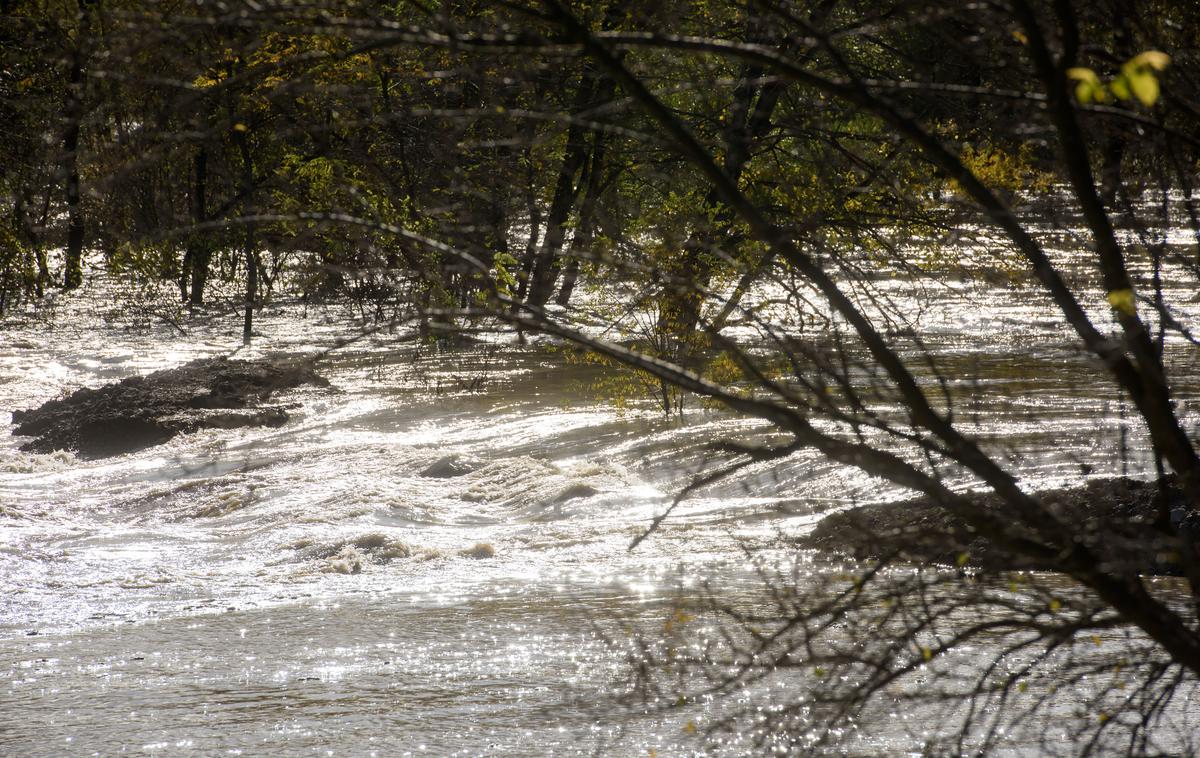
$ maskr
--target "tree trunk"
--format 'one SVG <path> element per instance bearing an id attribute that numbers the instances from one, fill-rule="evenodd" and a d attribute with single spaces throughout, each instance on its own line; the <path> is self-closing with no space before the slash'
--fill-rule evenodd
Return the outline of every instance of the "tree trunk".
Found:
<path id="1" fill-rule="evenodd" d="M 246 282 L 244 306 L 243 345 L 250 345 L 252 335 L 253 313 L 257 296 L 259 260 L 255 242 L 255 225 L 248 222 L 245 227 L 244 250 L 246 270 Z M 249 203 L 254 184 L 252 154 L 245 126 L 234 132 L 242 162 L 242 177 L 243 213 Z"/>
<path id="2" fill-rule="evenodd" d="M 725 243 L 726 229 L 734 215 L 715 190 L 709 190 L 704 203 L 706 215 L 714 219 L 712 224 L 697 231 L 683 246 L 683 256 L 674 274 L 674 292 L 663 301 L 657 330 L 665 337 L 670 357 L 689 367 L 692 362 L 694 335 L 700 322 L 703 297 L 713 274 L 706 251 Z M 764 71 L 757 65 L 745 65 L 741 71 L 726 118 L 724 171 L 736 184 L 750 156 L 753 143 L 762 138 L 771 129 L 771 118 L 785 86 L 784 82 L 776 80 L 763 83 Z"/>
<path id="3" fill-rule="evenodd" d="M 194 228 L 189 238 L 181 279 L 181 292 L 186 293 L 188 281 L 190 275 L 190 295 L 187 299 L 192 306 L 199 306 L 203 304 L 203 295 L 208 275 L 208 271 L 211 255 L 211 247 L 203 235 Z M 201 145 L 194 158 L 194 169 L 193 186 L 190 199 L 192 226 L 197 227 L 207 221 L 206 195 L 207 191 L 207 148 Z"/>
<path id="4" fill-rule="evenodd" d="M 582 189 L 582 182 L 577 183 L 576 178 L 587 162 L 589 146 L 586 138 L 587 128 L 573 120 L 568 129 L 565 151 L 546 221 L 546 232 L 539 252 L 530 266 L 527 303 L 541 307 L 553 297 L 562 262 L 561 257 L 567 222 Z M 577 119 L 598 106 L 613 99 L 616 89 L 616 82 L 589 60 L 585 60 L 571 111 L 572 119 Z M 601 22 L 602 29 L 614 29 L 624 13 L 624 4 L 616 2 L 608 4 Z"/>
<path id="5" fill-rule="evenodd" d="M 258 280 L 258 255 L 254 247 L 253 233 L 249 228 L 246 235 L 244 252 L 245 252 L 247 269 L 245 297 L 243 330 L 242 337 L 244 345 L 249 345 L 251 341 L 253 318 Z"/>
<path id="6" fill-rule="evenodd" d="M 78 46 L 72 51 L 64 116 L 66 124 L 62 145 L 63 149 L 63 171 L 65 175 L 68 222 L 65 255 L 64 288 L 70 290 L 82 285 L 82 262 L 85 227 L 81 204 L 80 179 L 78 165 L 78 152 L 83 103 L 84 72 L 82 52 Z M 86 24 L 86 15 L 81 22 Z"/>
<path id="7" fill-rule="evenodd" d="M 578 192 L 576 177 L 584 162 L 586 155 L 586 141 L 583 127 L 573 122 L 568 129 L 563 159 L 559 169 L 551 203 L 546 219 L 545 236 L 530 269 L 527 303 L 541 307 L 549 300 L 557 273 L 557 261 L 564 236 L 566 223 L 573 208 Z M 592 101 L 595 90 L 595 82 L 591 67 L 587 67 L 581 76 L 571 113 L 576 116 L 586 109 Z"/>
<path id="8" fill-rule="evenodd" d="M 23 236 L 33 257 L 37 272 L 33 284 L 33 291 L 39 299 L 44 296 L 44 289 L 50 278 L 46 251 L 40 235 L 35 227 L 34 221 L 30 219 L 28 207 L 30 198 L 27 190 L 17 191 L 14 206 L 14 212 L 17 228 Z"/>
<path id="9" fill-rule="evenodd" d="M 598 131 L 594 136 L 590 159 L 586 165 L 580 183 L 585 186 L 584 195 L 578 215 L 578 226 L 566 255 L 567 264 L 563 273 L 563 280 L 555 304 L 565 307 L 569 302 L 577 281 L 581 265 L 580 256 L 589 254 L 589 248 L 594 237 L 595 223 L 595 211 L 602 186 L 600 179 L 606 149 L 607 135 Z"/>
<path id="10" fill-rule="evenodd" d="M 532 166 L 532 158 L 527 155 L 527 164 L 529 168 L 526 185 L 526 204 L 528 212 L 529 222 L 527 241 L 518 278 L 518 287 L 515 299 L 517 303 L 524 302 L 528 293 L 533 266 L 537 253 L 539 238 L 541 234 L 542 216 L 536 193 L 535 178 Z"/>

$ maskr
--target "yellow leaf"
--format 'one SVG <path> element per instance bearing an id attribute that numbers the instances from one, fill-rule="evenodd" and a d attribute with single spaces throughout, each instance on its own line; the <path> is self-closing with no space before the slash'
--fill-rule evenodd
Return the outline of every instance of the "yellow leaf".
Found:
<path id="1" fill-rule="evenodd" d="M 1025 681 L 1021 681 L 1018 685 L 1018 691 L 1022 693 L 1026 692 L 1028 688 L 1028 683 Z"/>
<path id="2" fill-rule="evenodd" d="M 1157 78 L 1151 71 L 1140 69 L 1138 71 L 1126 77 L 1129 87 L 1134 96 L 1146 107 L 1151 107 L 1159 99 L 1160 89 Z"/>
<path id="3" fill-rule="evenodd" d="M 696 726 L 694 721 L 688 721 L 684 727 L 684 731 L 689 734 L 694 734 L 696 731 Z"/>
<path id="4" fill-rule="evenodd" d="M 240 123 L 236 123 L 232 126 L 232 130 L 238 132 L 244 132 L 248 131 L 248 127 L 243 123 L 238 122 Z"/>
<path id="5" fill-rule="evenodd" d="M 683 609 L 678 609 L 665 622 L 663 628 L 665 633 L 669 633 L 678 625 L 683 625 L 695 620 L 695 616 L 688 614 Z"/>
<path id="6" fill-rule="evenodd" d="M 968 561 L 970 557 L 968 552 L 962 552 L 957 556 L 956 560 L 956 564 L 959 568 L 965 566 Z"/>
<path id="7" fill-rule="evenodd" d="M 933 652 L 930 648 L 926 647 L 922 647 L 922 654 L 925 661 L 930 661 L 933 656 Z"/>
<path id="8" fill-rule="evenodd" d="M 1124 76 L 1114 79 L 1109 88 L 1115 96 L 1122 100 L 1127 100 L 1132 97 L 1127 80 Z"/>
<path id="9" fill-rule="evenodd" d="M 1095 84 L 1099 84 L 1099 78 L 1093 70 L 1083 67 L 1074 67 L 1066 70 L 1066 76 L 1070 79 L 1083 82 L 1087 82 Z"/>
<path id="10" fill-rule="evenodd" d="M 1132 289 L 1126 288 L 1124 289 L 1114 290 L 1107 293 L 1107 301 L 1113 309 L 1121 313 L 1131 316 L 1136 315 L 1136 303 L 1134 294 Z"/>
<path id="11" fill-rule="evenodd" d="M 1097 74 L 1091 69 L 1083 67 L 1074 67 L 1066 70 L 1066 76 L 1070 79 L 1078 82 L 1075 89 L 1075 94 L 1078 101 L 1085 104 L 1092 101 L 1104 101 L 1107 97 L 1104 87 Z"/>
<path id="12" fill-rule="evenodd" d="M 1028 40 L 1026 36 L 1022 31 L 1018 30 L 1014 30 L 1012 33 L 1013 38 L 1018 42 L 1023 45 L 1028 44 Z"/>
<path id="13" fill-rule="evenodd" d="M 1060 610 L 1062 605 L 1060 600 L 1056 598 L 1052 598 L 1048 606 L 1050 613 L 1056 613 Z"/>
<path id="14" fill-rule="evenodd" d="M 1170 56 L 1160 51 L 1150 50 L 1142 53 L 1134 57 L 1127 63 L 1140 67 L 1147 67 L 1159 71 L 1165 69 L 1171 62 Z"/>

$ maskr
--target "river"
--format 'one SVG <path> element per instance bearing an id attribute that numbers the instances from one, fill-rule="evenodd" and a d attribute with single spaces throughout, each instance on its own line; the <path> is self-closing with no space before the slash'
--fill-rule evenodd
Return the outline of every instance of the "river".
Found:
<path id="1" fill-rule="evenodd" d="M 630 543 L 691 479 L 720 458 L 706 446 L 721 439 L 763 440 L 763 424 L 694 403 L 681 417 L 665 418 L 615 369 L 581 361 L 546 339 L 519 345 L 503 334 L 474 343 L 423 344 L 384 330 L 335 352 L 318 369 L 334 387 L 293 390 L 280 399 L 297 405 L 282 429 L 204 430 L 134 454 L 94 461 L 19 452 L 20 438 L 0 437 L 0 754 L 25 756 L 138 754 L 505 755 L 684 755 L 700 750 L 692 734 L 723 707 L 715 701 L 676 712 L 621 705 L 610 698 L 625 672 L 624 658 L 604 637 L 625 628 L 655 629 L 708 581 L 730 595 L 752 591 L 755 579 L 741 548 L 749 546 L 775 562 L 795 558 L 776 539 L 806 531 L 830 508 L 903 496 L 890 486 L 802 451 L 785 461 L 750 467 L 687 498 L 654 535 L 631 551 Z M 1097 372 L 1090 372 L 1049 305 L 1010 284 L 937 283 L 933 297 L 881 282 L 897 298 L 922 298 L 920 332 L 949 375 L 966 377 L 950 391 L 971 397 L 971 432 L 1005 455 L 1030 490 L 1091 476 L 1149 472 L 1146 456 L 1127 443 L 1127 411 Z M 52 309 L 7 324 L 0 342 L 0 420 L 78 387 L 95 386 L 207 356 L 311 353 L 362 327 L 349 309 L 278 302 L 259 315 L 253 348 L 239 351 L 240 325 L 235 312 L 171 324 L 121 297 L 116 283 L 100 272 L 87 294 L 60 296 Z M 902 749 L 913 732 L 900 719 L 864 743 L 867 752 Z M 734 738 L 722 748 L 731 755 L 753 752 Z M 1182 387 L 1178 400 L 1189 408 L 1196 395 Z"/>

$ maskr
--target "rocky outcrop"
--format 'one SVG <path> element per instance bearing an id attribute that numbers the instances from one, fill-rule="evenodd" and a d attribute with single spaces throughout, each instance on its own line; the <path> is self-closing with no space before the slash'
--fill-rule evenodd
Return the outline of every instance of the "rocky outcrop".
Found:
<path id="1" fill-rule="evenodd" d="M 49 401 L 38 408 L 13 412 L 14 434 L 33 437 L 21 450 L 43 453 L 59 450 L 72 450 L 86 458 L 99 458 L 135 451 L 165 442 L 176 435 L 206 428 L 228 429 L 249 426 L 280 426 L 289 419 L 286 406 L 262 406 L 276 392 L 307 384 L 329 386 L 306 362 L 291 360 L 239 360 L 220 358 L 197 360 L 181 366 L 131 378 L 96 389 L 81 389 L 62 399 Z"/>
<path id="2" fill-rule="evenodd" d="M 967 566 L 987 570 L 1056 570 L 1053 561 L 1041 561 L 1006 550 L 927 497 L 907 501 L 860 506 L 829 515 L 820 522 L 812 533 L 800 540 L 802 546 L 862 560 L 898 559 L 912 562 Z M 1122 478 L 1092 480 L 1078 487 L 1038 492 L 1034 495 L 1104 561 L 1144 574 L 1178 574 L 1172 529 L 1198 530 L 1184 512 L 1170 479 L 1160 483 Z M 992 493 L 969 494 L 977 507 L 1004 517 L 1006 505 Z M 1161 527 L 1165 519 L 1171 521 L 1171 529 Z"/>

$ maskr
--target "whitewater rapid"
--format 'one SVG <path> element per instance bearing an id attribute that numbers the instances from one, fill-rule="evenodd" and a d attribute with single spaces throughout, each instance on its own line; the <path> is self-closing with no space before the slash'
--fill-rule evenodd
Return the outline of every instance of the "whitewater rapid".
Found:
<path id="1" fill-rule="evenodd" d="M 763 424 L 696 403 L 681 417 L 664 418 L 627 374 L 577 359 L 553 342 L 493 334 L 478 342 L 421 343 L 408 333 L 379 330 L 332 354 L 317 367 L 333 387 L 293 389 L 276 399 L 295 406 L 290 423 L 278 429 L 204 430 L 134 454 L 86 462 L 67 452 L 29 454 L 11 434 L 0 434 L 0 752 L 13 755 L 326 753 L 345 754 L 683 754 L 696 749 L 694 731 L 720 712 L 720 703 L 702 703 L 678 713 L 625 707 L 610 699 L 629 667 L 613 640 L 636 628 L 654 630 L 707 585 L 736 595 L 757 585 L 745 551 L 788 562 L 798 557 L 786 545 L 830 509 L 901 497 L 895 488 L 807 452 L 755 465 L 684 498 L 654 536 L 631 551 L 630 545 L 694 478 L 729 459 L 710 445 L 722 439 L 761 444 L 779 439 Z M 1002 286 L 949 284 L 921 312 L 926 334 L 944 372 L 974 377 L 949 390 L 973 394 L 971 432 L 1006 455 L 1030 489 L 1100 475 L 1150 470 L 1145 453 L 1115 454 L 1129 430 L 1128 412 L 1103 382 L 1078 371 L 1081 356 L 1045 301 L 1014 297 Z M 83 294 L 63 296 L 42 316 L 9 321 L 0 348 L 0 426 L 10 430 L 11 412 L 68 393 L 207 356 L 312 355 L 365 328 L 349 310 L 280 302 L 259 314 L 253 347 L 241 349 L 238 313 L 208 312 L 182 324 L 113 306 L 119 281 L 98 281 Z M 901 717 L 878 737 L 885 749 L 909 728 Z M 1177 400 L 1187 409 L 1197 395 L 1182 387 Z M 897 282 L 890 294 L 922 300 Z M 751 750 L 735 741 L 725 746 L 732 755 Z"/>

